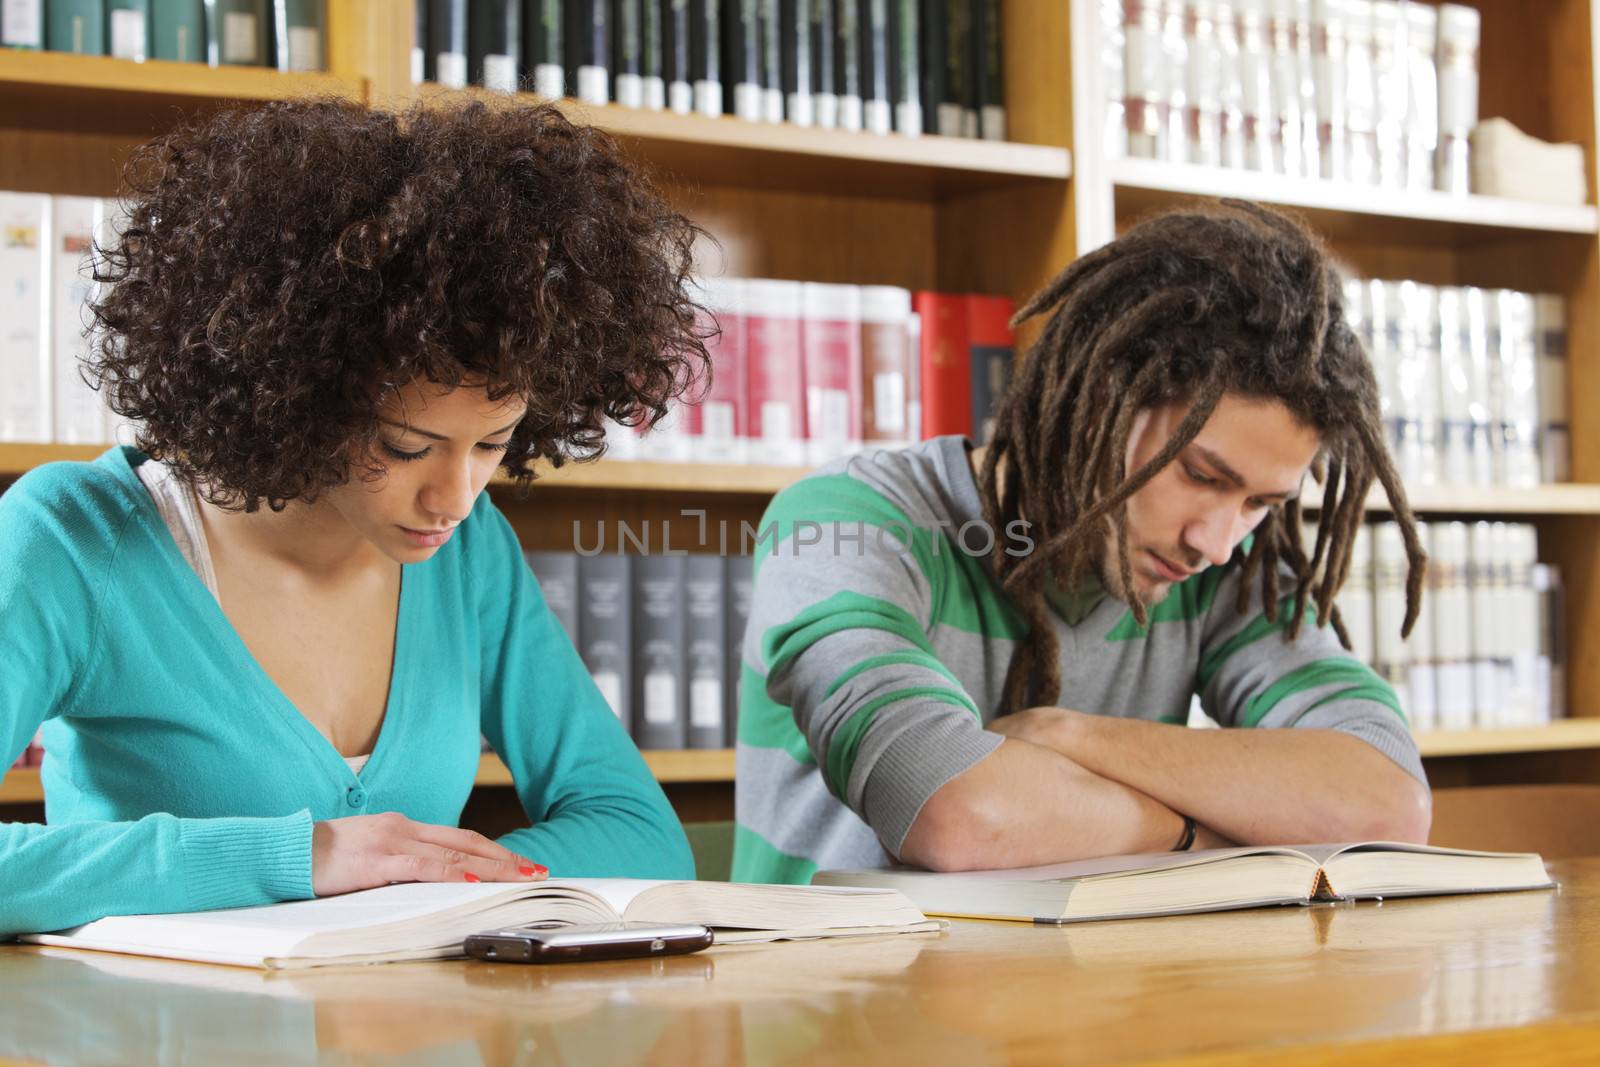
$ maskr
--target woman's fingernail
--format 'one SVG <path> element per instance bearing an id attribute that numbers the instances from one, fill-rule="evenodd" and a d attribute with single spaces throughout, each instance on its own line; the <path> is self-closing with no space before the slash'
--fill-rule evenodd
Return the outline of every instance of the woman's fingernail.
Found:
<path id="1" fill-rule="evenodd" d="M 543 876 L 548 875 L 548 869 L 542 865 L 536 864 L 523 864 L 518 867 L 519 873 L 526 877 Z"/>
<path id="2" fill-rule="evenodd" d="M 481 882 L 481 878 L 470 871 L 464 873 L 463 877 L 465 881 L 473 883 Z"/>

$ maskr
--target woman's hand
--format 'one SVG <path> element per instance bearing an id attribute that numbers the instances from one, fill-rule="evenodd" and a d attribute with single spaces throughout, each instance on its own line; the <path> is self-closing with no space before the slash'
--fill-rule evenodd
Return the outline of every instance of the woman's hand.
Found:
<path id="1" fill-rule="evenodd" d="M 320 897 L 377 887 L 396 882 L 523 882 L 545 880 L 548 869 L 508 850 L 474 831 L 415 822 L 395 812 L 315 822 L 313 831 L 312 870 L 313 892 Z"/>

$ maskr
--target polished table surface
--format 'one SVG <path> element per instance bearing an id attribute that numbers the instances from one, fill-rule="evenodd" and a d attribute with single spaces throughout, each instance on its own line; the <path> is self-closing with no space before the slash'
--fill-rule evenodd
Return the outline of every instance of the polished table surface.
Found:
<path id="1" fill-rule="evenodd" d="M 1323 905 L 1055 927 L 957 922 L 946 934 L 723 948 L 681 958 L 542 967 L 456 962 L 269 973 L 103 954 L 10 946 L 0 949 L 0 1060 L 62 1064 L 719 1064 L 872 1064 L 895 1061 L 983 1067 L 990 1064 L 1543 1064 L 1600 1062 L 1600 859 L 1552 863 L 1559 891 Z"/>

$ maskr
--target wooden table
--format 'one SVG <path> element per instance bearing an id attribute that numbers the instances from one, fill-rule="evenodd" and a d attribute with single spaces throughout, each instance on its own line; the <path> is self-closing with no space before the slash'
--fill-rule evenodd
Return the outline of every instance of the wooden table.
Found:
<path id="1" fill-rule="evenodd" d="M 472 1064 L 875 1064 L 893 1061 L 983 1067 L 993 1064 L 1382 1065 L 1593 1063 L 1600 1059 L 1600 859 L 1551 864 L 1562 890 L 1252 911 L 1050 928 L 998 923 L 958 923 L 945 935 L 719 949 L 676 959 L 546 967 L 451 962 L 273 974 L 102 954 L 16 947 L 0 948 L 0 1061 L 99 1064 L 467 1063 Z"/>

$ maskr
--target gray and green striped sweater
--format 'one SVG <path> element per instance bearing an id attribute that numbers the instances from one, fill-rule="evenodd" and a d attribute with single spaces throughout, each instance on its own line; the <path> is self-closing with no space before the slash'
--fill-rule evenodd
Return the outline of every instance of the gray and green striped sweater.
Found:
<path id="1" fill-rule="evenodd" d="M 1002 736 L 982 728 L 996 714 L 1010 656 L 1026 629 L 993 577 L 977 487 L 962 437 L 942 437 L 911 448 L 870 452 L 833 463 L 778 494 L 765 515 L 756 547 L 754 597 L 744 643 L 737 747 L 735 881 L 805 883 L 818 868 L 882 866 L 890 862 L 928 796 L 999 746 Z M 1061 705 L 1085 712 L 1184 723 L 1193 693 L 1224 727 L 1309 727 L 1339 729 L 1357 736 L 1424 781 L 1419 756 L 1392 688 L 1341 648 L 1331 630 L 1308 625 L 1293 644 L 1282 640 L 1290 603 L 1272 624 L 1259 610 L 1235 612 L 1239 566 L 1234 562 L 1204 571 L 1173 589 L 1141 629 L 1124 603 L 1104 596 L 1072 624 L 1053 616 L 1062 656 Z"/>

